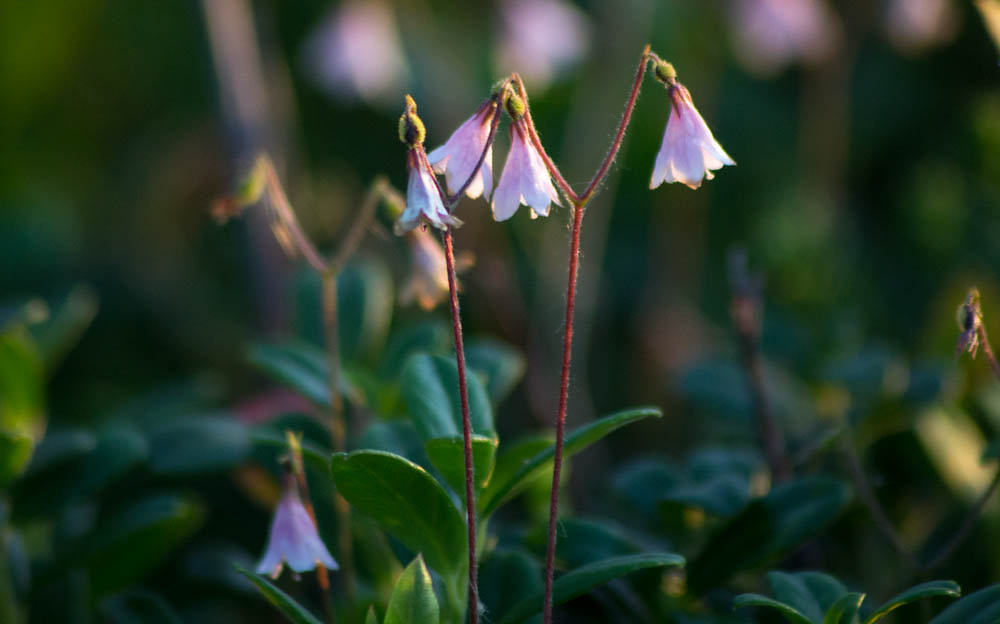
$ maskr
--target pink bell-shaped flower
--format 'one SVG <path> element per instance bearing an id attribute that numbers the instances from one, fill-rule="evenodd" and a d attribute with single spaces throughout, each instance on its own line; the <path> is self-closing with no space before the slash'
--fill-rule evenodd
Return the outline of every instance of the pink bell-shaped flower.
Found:
<path id="1" fill-rule="evenodd" d="M 674 82 L 668 88 L 672 103 L 672 107 L 660 149 L 656 158 L 649 188 L 654 189 L 664 182 L 681 182 L 695 190 L 701 185 L 703 178 L 712 179 L 715 175 L 711 172 L 727 165 L 736 164 L 722 148 L 693 104 L 690 94 L 684 86 Z"/>
<path id="2" fill-rule="evenodd" d="M 496 109 L 496 105 L 492 98 L 485 103 L 453 133 L 446 143 L 427 154 L 428 160 L 436 173 L 445 175 L 448 191 L 455 194 L 466 182 L 477 165 L 489 138 L 491 127 L 492 117 Z M 466 189 L 465 194 L 472 200 L 482 195 L 488 200 L 493 188 L 492 163 L 492 144 L 483 160 L 482 166 Z"/>
<path id="3" fill-rule="evenodd" d="M 521 203 L 530 207 L 532 218 L 549 215 L 551 202 L 561 206 L 549 173 L 541 156 L 528 137 L 523 117 L 514 120 L 511 126 L 511 146 L 500 179 L 493 196 L 492 209 L 495 220 L 503 221 L 512 217 Z"/>
<path id="4" fill-rule="evenodd" d="M 300 573 L 314 569 L 318 563 L 330 570 L 338 569 L 338 565 L 325 546 L 318 534 L 316 526 L 300 499 L 293 474 L 289 471 L 285 477 L 285 492 L 276 509 L 270 529 L 268 544 L 264 554 L 256 569 L 259 574 L 268 574 L 273 578 L 278 578 L 285 564 L 295 572 Z"/>
<path id="5" fill-rule="evenodd" d="M 400 117 L 399 130 L 400 139 L 407 147 L 407 166 L 409 174 L 406 199 L 406 207 L 395 224 L 394 229 L 397 236 L 412 230 L 423 221 L 439 229 L 445 230 L 450 226 L 460 227 L 461 221 L 450 214 L 446 208 L 423 147 L 425 132 L 424 124 L 417 115 L 415 101 L 407 94 L 404 114 Z"/>

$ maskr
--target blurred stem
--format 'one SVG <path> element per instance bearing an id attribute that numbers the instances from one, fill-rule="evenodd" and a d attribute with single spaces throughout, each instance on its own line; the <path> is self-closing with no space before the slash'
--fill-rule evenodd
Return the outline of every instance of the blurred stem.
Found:
<path id="1" fill-rule="evenodd" d="M 475 508 L 473 460 L 471 438 L 471 421 L 468 401 L 465 359 L 457 287 L 457 281 L 451 231 L 446 229 L 442 234 L 445 251 L 449 285 L 450 305 L 455 346 L 459 388 L 463 425 L 463 435 L 465 462 L 465 494 L 468 540 L 468 560 L 469 598 L 468 602 L 469 620 L 471 624 L 477 624 L 478 618 L 477 549 L 476 544 L 477 538 Z"/>
<path id="2" fill-rule="evenodd" d="M 337 304 L 337 274 L 325 270 L 322 274 L 322 310 L 329 371 L 328 380 L 331 397 L 330 420 L 331 442 L 334 453 L 343 452 L 346 448 L 346 427 L 340 390 L 340 368 L 339 335 Z M 337 518 L 337 541 L 345 593 L 349 602 L 353 603 L 356 595 L 355 578 L 354 574 L 349 505 L 338 490 L 334 492 L 334 506 Z"/>
<path id="3" fill-rule="evenodd" d="M 6 527 L 0 525 L 0 621 L 15 624 L 21 621 L 19 617 L 19 612 L 9 567 L 9 561 L 7 549 L 7 540 Z"/>
<path id="4" fill-rule="evenodd" d="M 903 543 L 900 537 L 895 530 L 884 509 L 879 502 L 869 481 L 863 469 L 852 439 L 851 429 L 847 426 L 842 437 L 842 447 L 849 471 L 859 497 L 868 509 L 876 526 L 879 530 L 904 560 L 911 569 L 920 570 L 919 564 Z"/>
<path id="5" fill-rule="evenodd" d="M 980 496 L 976 503 L 969 512 L 958 531 L 947 545 L 923 567 L 923 572 L 928 572 L 936 568 L 949 559 L 970 535 L 987 503 L 1000 484 L 1000 468 L 998 470 L 992 481 Z"/>
<path id="6" fill-rule="evenodd" d="M 737 336 L 757 424 L 759 442 L 764 452 L 774 481 L 781 482 L 789 479 L 790 471 L 785 455 L 784 437 L 773 416 L 770 400 L 766 388 L 763 360 L 760 349 L 762 314 L 761 309 L 760 288 L 755 279 L 748 274 L 745 253 L 737 251 L 730 258 L 730 280 L 732 293 L 730 311 Z"/>

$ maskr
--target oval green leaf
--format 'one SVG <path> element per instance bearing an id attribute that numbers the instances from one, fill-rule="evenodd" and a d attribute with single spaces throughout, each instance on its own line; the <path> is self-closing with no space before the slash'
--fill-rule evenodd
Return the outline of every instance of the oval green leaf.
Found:
<path id="1" fill-rule="evenodd" d="M 931 620 L 931 624 L 996 624 L 1000 619 L 1000 583 L 987 587 L 964 597 L 951 605 Z"/>
<path id="2" fill-rule="evenodd" d="M 320 620 L 315 617 L 307 610 L 290 596 L 276 586 L 267 578 L 236 565 L 237 571 L 247 578 L 271 604 L 275 606 L 287 619 L 295 624 L 321 624 Z"/>
<path id="3" fill-rule="evenodd" d="M 644 553 L 600 561 L 580 567 L 561 576 L 553 583 L 553 604 L 561 604 L 613 579 L 627 575 L 640 570 L 659 567 L 681 567 L 686 562 L 682 556 L 672 553 Z M 522 621 L 541 611 L 543 607 L 543 594 L 537 593 L 518 602 L 499 620 L 500 624 L 511 624 Z"/>
<path id="4" fill-rule="evenodd" d="M 411 357 L 403 371 L 401 382 L 401 393 L 412 420 L 423 440 L 462 436 L 463 422 L 459 392 L 457 366 L 453 358 L 425 354 L 421 353 Z M 495 437 L 492 409 L 485 391 L 477 378 L 469 374 L 467 378 L 468 400 L 472 432 L 487 437 Z"/>
<path id="5" fill-rule="evenodd" d="M 422 558 L 419 554 L 407 567 L 399 578 L 393 591 L 387 608 L 384 624 L 439 624 L 439 606 L 434 592 L 431 578 Z"/>
<path id="6" fill-rule="evenodd" d="M 430 461 L 441 474 L 447 484 L 456 492 L 465 495 L 465 466 L 464 439 L 461 435 L 456 437 L 430 439 L 425 444 L 425 450 Z M 473 458 L 474 481 L 477 489 L 481 488 L 487 484 L 492 472 L 498 443 L 496 438 L 474 435 L 471 439 Z"/>
<path id="7" fill-rule="evenodd" d="M 461 515 L 442 486 L 424 469 L 400 456 L 380 451 L 361 450 L 347 454 L 339 453 L 332 455 L 331 470 L 336 487 L 348 502 L 360 512 L 374 519 L 381 528 L 395 537 L 413 551 L 421 553 L 431 567 L 440 572 L 453 572 L 461 568 L 466 558 L 465 525 Z"/>
<path id="8" fill-rule="evenodd" d="M 734 602 L 734 609 L 753 607 L 761 607 L 774 609 L 782 613 L 788 621 L 794 624 L 815 624 L 815 623 L 793 607 L 784 603 L 759 594 L 749 593 L 745 593 L 735 597 Z"/>
<path id="9" fill-rule="evenodd" d="M 251 441 L 248 429 L 241 423 L 230 417 L 211 415 L 190 415 L 171 419 L 151 429 L 149 433 L 150 447 L 149 463 L 152 471 L 160 475 L 179 476 L 222 471 L 237 465 L 246 459 L 251 449 Z"/>
<path id="10" fill-rule="evenodd" d="M 491 400 L 496 404 L 506 398 L 523 376 L 526 368 L 526 362 L 524 356 L 508 344 L 491 338 L 479 338 L 470 340 L 465 346 L 465 354 L 469 368 L 478 374 L 483 376 L 485 380 L 485 387 Z"/>
<path id="11" fill-rule="evenodd" d="M 908 603 L 929 597 L 938 596 L 960 597 L 961 589 L 956 582 L 944 580 L 936 580 L 917 585 L 902 592 L 880 606 L 865 620 L 865 624 L 873 624 L 893 610 Z"/>
<path id="12" fill-rule="evenodd" d="M 822 624 L 854 624 L 857 613 L 865 597 L 863 593 L 852 592 L 844 595 L 834 602 L 827 611 Z"/>
<path id="13" fill-rule="evenodd" d="M 517 494 L 534 478 L 546 470 L 551 464 L 554 454 L 554 445 L 550 445 L 529 458 L 519 461 L 519 468 L 507 479 L 496 478 L 492 480 L 480 499 L 480 506 L 483 517 L 487 517 L 503 503 Z M 634 422 L 650 417 L 661 417 L 663 412 L 657 407 L 641 407 L 618 412 L 602 418 L 577 429 L 567 435 L 564 441 L 563 454 L 564 460 L 618 429 Z M 501 454 L 498 464 L 497 476 L 500 476 L 499 464 L 510 465 Z"/>

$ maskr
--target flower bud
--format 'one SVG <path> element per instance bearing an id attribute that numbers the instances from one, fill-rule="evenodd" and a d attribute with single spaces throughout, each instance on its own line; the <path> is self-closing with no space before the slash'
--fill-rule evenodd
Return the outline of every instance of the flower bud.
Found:
<path id="1" fill-rule="evenodd" d="M 656 79 L 665 84 L 673 85 L 676 81 L 677 74 L 675 69 L 671 63 L 660 60 L 655 63 L 654 72 Z"/>
<path id="2" fill-rule="evenodd" d="M 406 103 L 404 112 L 399 121 L 399 140 L 411 148 L 423 144 L 426 134 L 425 126 L 416 113 L 416 103 L 410 95 L 405 95 L 405 101 Z"/>
<path id="3" fill-rule="evenodd" d="M 525 105 L 523 100 L 519 96 L 512 92 L 508 92 L 505 102 L 505 107 L 509 115 L 515 120 L 523 117 L 525 113 Z"/>

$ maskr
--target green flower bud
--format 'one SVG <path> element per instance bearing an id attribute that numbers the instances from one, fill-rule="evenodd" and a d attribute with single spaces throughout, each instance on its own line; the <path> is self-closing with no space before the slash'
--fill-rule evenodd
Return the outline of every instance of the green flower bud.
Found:
<path id="1" fill-rule="evenodd" d="M 426 134 L 425 126 L 416 113 L 416 103 L 410 95 L 405 95 L 406 106 L 403 115 L 400 117 L 398 130 L 400 140 L 410 148 L 423 144 Z"/>
<path id="2" fill-rule="evenodd" d="M 665 84 L 673 84 L 676 82 L 677 72 L 671 63 L 662 60 L 655 63 L 654 74 L 657 80 Z"/>
<path id="3" fill-rule="evenodd" d="M 508 113 L 514 119 L 519 119 L 523 117 L 525 113 L 525 105 L 523 100 L 519 96 L 512 92 L 508 92 L 505 102 L 505 106 Z"/>

